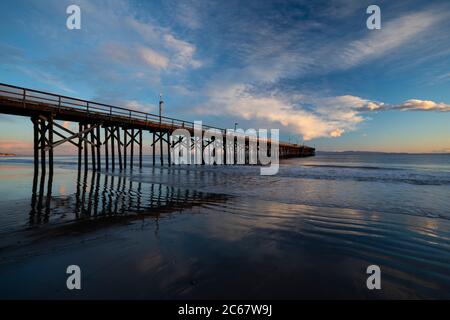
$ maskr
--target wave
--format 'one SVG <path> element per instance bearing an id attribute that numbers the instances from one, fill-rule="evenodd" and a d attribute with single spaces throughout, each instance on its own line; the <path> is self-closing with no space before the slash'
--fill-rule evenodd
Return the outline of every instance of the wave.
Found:
<path id="1" fill-rule="evenodd" d="M 403 170 L 405 169 L 399 168 L 389 168 L 373 166 L 361 166 L 343 165 L 323 164 L 305 164 L 302 166 L 309 167 L 316 167 L 333 168 L 352 169 L 358 169 L 377 170 Z"/>
<path id="2" fill-rule="evenodd" d="M 295 167 L 285 166 L 280 169 L 279 175 L 283 177 L 310 179 L 337 180 L 347 180 L 371 182 L 396 183 L 401 183 L 417 185 L 443 186 L 450 185 L 450 172 L 446 172 L 429 170 L 424 170 L 400 168 L 390 168 L 366 166 L 353 166 L 331 165 L 305 165 L 301 167 Z"/>

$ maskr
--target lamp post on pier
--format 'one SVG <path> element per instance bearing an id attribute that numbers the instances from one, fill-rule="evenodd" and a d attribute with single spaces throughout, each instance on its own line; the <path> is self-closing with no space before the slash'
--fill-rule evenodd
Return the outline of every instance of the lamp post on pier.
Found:
<path id="1" fill-rule="evenodd" d="M 162 120 L 162 115 L 164 101 L 163 103 L 163 97 L 162 93 L 160 93 L 159 98 L 159 121 L 161 126 Z"/>

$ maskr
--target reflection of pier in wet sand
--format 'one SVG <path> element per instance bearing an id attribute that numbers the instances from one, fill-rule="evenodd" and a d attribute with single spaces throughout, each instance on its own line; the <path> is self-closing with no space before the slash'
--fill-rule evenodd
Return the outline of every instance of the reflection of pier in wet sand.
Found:
<path id="1" fill-rule="evenodd" d="M 88 221 L 104 218 L 108 220 L 142 218 L 148 216 L 158 218 L 161 213 L 173 212 L 210 202 L 225 201 L 227 196 L 215 194 L 210 194 L 188 189 L 182 189 L 167 185 L 132 180 L 128 177 L 123 175 L 112 175 L 79 169 L 77 174 L 76 189 L 75 193 L 64 197 L 52 196 L 53 180 L 53 172 L 45 173 L 34 172 L 30 213 L 29 218 L 30 225 L 36 225 L 48 223 L 52 215 L 62 214 L 67 217 L 63 220 Z M 151 170 L 165 170 L 161 168 L 154 168 Z"/>

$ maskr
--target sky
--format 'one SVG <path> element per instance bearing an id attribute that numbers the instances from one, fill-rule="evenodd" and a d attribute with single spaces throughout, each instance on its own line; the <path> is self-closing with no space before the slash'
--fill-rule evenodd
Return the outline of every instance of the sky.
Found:
<path id="1" fill-rule="evenodd" d="M 363 0 L 307 1 L 210 1 L 188 0 L 183 1 L 53 0 L 28 1 L 20 0 L 2 0 L 0 6 L 0 82 L 156 113 L 160 93 L 164 94 L 164 115 L 232 129 L 236 121 L 242 129 L 257 128 L 280 129 L 281 140 L 310 145 L 324 151 L 450 152 L 450 1 L 367 1 Z M 0 114 L 0 152 L 31 154 L 32 125 L 29 119 Z M 73 3 L 81 8 L 81 30 L 68 30 L 66 8 Z M 368 5 L 377 4 L 381 11 L 381 30 L 369 30 L 366 25 Z"/>

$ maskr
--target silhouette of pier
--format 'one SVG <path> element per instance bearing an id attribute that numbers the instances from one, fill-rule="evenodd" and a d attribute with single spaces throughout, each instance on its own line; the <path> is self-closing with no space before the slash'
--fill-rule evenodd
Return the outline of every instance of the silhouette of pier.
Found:
<path id="1" fill-rule="evenodd" d="M 171 135 L 176 129 L 184 129 L 194 135 L 195 127 L 193 122 L 178 119 L 110 105 L 31 89 L 0 83 L 0 113 L 30 117 L 33 124 L 34 140 L 34 161 L 35 171 L 39 170 L 39 164 L 45 176 L 47 158 L 49 171 L 53 171 L 53 159 L 54 149 L 65 143 L 70 143 L 78 149 L 78 165 L 97 171 L 103 168 L 107 170 L 120 170 L 137 165 L 142 168 L 143 142 L 143 134 L 149 132 L 151 136 L 152 164 L 156 164 L 156 155 L 159 154 L 160 166 L 164 165 L 165 153 L 167 157 L 167 165 L 171 166 L 173 162 L 171 156 L 176 145 L 182 142 L 182 138 L 174 139 Z M 192 149 L 195 144 L 201 145 L 202 154 L 211 145 L 215 138 L 205 139 L 203 133 L 211 129 L 221 133 L 224 138 L 220 145 L 223 146 L 224 164 L 236 163 L 238 145 L 236 136 L 232 141 L 226 141 L 226 129 L 219 128 L 203 125 L 200 141 L 193 139 L 189 143 Z M 280 158 L 311 156 L 315 154 L 315 148 L 288 143 L 279 142 L 277 150 Z M 250 147 L 250 137 L 246 136 L 244 140 L 244 163 L 250 163 L 249 151 Z M 78 123 L 78 130 L 74 131 L 56 122 L 56 120 L 74 122 Z M 234 145 L 234 159 L 224 150 L 228 144 Z M 265 140 L 269 153 L 272 142 L 270 138 Z M 257 137 L 257 149 L 261 140 Z"/>

